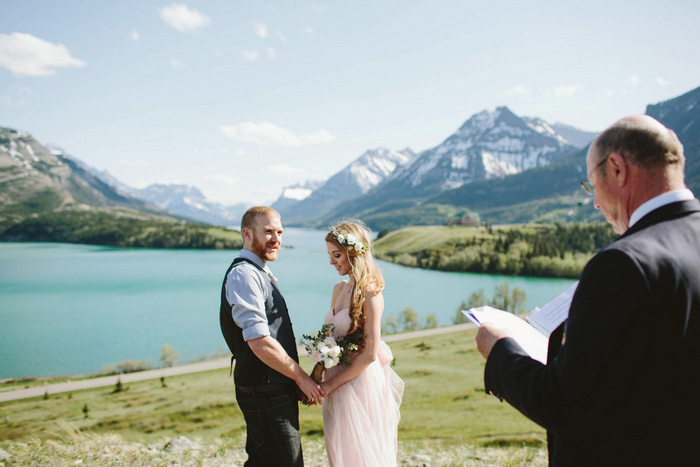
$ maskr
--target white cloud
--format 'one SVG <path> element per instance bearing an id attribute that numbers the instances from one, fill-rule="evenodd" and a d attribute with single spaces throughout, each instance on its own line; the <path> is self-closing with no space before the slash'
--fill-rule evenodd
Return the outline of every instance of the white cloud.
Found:
<path id="1" fill-rule="evenodd" d="M 267 51 L 269 58 L 274 59 L 278 56 L 277 55 L 275 49 L 271 47 L 269 47 L 268 46 Z"/>
<path id="2" fill-rule="evenodd" d="M 276 30 L 276 34 L 281 42 L 285 42 L 287 41 L 286 37 L 282 34 L 282 32 L 278 30 L 277 32 Z"/>
<path id="3" fill-rule="evenodd" d="M 254 23 L 255 29 L 255 34 L 264 39 L 268 37 L 268 28 L 266 24 L 260 22 L 256 22 Z"/>
<path id="4" fill-rule="evenodd" d="M 503 93 L 503 96 L 508 97 L 514 96 L 523 97 L 529 97 L 531 94 L 529 90 L 524 86 L 520 85 L 516 85 L 511 88 Z"/>
<path id="5" fill-rule="evenodd" d="M 627 78 L 627 79 L 625 82 L 625 84 L 631 86 L 635 86 L 640 82 L 640 78 L 638 75 L 634 74 Z"/>
<path id="6" fill-rule="evenodd" d="M 173 58 L 172 57 L 169 61 L 170 66 L 175 69 L 182 69 L 187 65 L 184 61 Z"/>
<path id="7" fill-rule="evenodd" d="M 210 18 L 196 10 L 190 8 L 184 4 L 172 4 L 158 10 L 160 16 L 162 20 L 175 29 L 181 32 L 190 32 L 207 25 L 211 22 Z"/>
<path id="8" fill-rule="evenodd" d="M 664 78 L 658 77 L 656 79 L 657 84 L 658 84 L 661 86 L 666 86 L 670 84 L 670 82 Z"/>
<path id="9" fill-rule="evenodd" d="M 608 89 L 608 90 L 605 91 L 605 97 L 608 98 L 612 98 L 614 94 L 614 92 L 613 91 Z"/>
<path id="10" fill-rule="evenodd" d="M 311 34 L 314 32 L 313 28 L 309 26 L 306 26 L 300 29 L 300 31 L 301 33 L 306 34 Z"/>
<path id="11" fill-rule="evenodd" d="M 569 97 L 583 89 L 583 86 L 580 84 L 570 85 L 561 85 L 556 87 L 553 93 L 556 98 L 560 98 Z"/>
<path id="12" fill-rule="evenodd" d="M 25 33 L 16 32 L 8 35 L 0 33 L 0 66 L 9 70 L 17 76 L 47 76 L 55 74 L 57 68 L 84 67 L 87 63 L 71 56 L 70 51 L 62 44 L 55 44 Z"/>
<path id="13" fill-rule="evenodd" d="M 328 143 L 335 140 L 335 137 L 327 131 L 322 129 L 309 134 L 296 135 L 291 131 L 268 122 L 242 122 L 237 125 L 231 126 L 221 126 L 220 128 L 224 135 L 237 141 L 267 145 L 296 147 L 317 144 Z"/>
<path id="14" fill-rule="evenodd" d="M 140 36 L 138 32 L 139 31 L 133 30 L 130 33 L 129 37 L 134 41 L 136 41 L 136 42 L 140 40 Z"/>
<path id="15" fill-rule="evenodd" d="M 259 53 L 257 50 L 253 49 L 249 49 L 242 52 L 242 58 L 247 61 L 254 61 L 258 59 L 259 57 Z"/>
<path id="16" fill-rule="evenodd" d="M 328 10 L 328 6 L 327 5 L 317 4 L 313 4 L 312 7 L 313 10 L 318 12 L 322 11 L 326 11 Z"/>
<path id="17" fill-rule="evenodd" d="M 298 167 L 294 167 L 287 164 L 281 163 L 282 164 L 277 164 L 269 167 L 269 172 L 276 175 L 287 176 L 295 175 L 305 173 L 304 169 Z"/>

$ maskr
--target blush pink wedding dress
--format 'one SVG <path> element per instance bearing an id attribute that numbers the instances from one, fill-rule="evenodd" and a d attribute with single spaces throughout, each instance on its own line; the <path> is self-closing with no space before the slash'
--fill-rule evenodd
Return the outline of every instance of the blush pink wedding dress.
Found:
<path id="1" fill-rule="evenodd" d="M 323 402 L 322 408 L 326 449 L 331 467 L 388 467 L 397 465 L 397 431 L 400 418 L 400 406 L 405 384 L 390 366 L 393 356 L 389 347 L 385 342 L 381 341 L 377 359 L 373 362 L 357 377 L 337 388 Z M 326 317 L 324 322 L 334 324 L 334 336 L 345 336 L 351 325 L 348 308 L 335 313 L 332 309 Z M 341 365 L 326 370 L 326 379 L 330 379 L 345 368 Z"/>

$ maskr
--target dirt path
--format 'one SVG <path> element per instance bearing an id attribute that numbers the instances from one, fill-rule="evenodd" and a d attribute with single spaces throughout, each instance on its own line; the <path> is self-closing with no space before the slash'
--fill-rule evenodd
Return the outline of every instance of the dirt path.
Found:
<path id="1" fill-rule="evenodd" d="M 230 364 L 230 357 L 224 357 L 191 364 L 118 375 L 107 376 L 83 380 L 66 382 L 0 392 L 0 402 L 8 401 L 41 396 L 45 394 L 54 394 L 92 388 L 116 385 L 119 379 L 123 383 L 133 382 L 217 369 L 228 368 Z M 383 340 L 388 343 L 402 340 L 436 335 L 464 330 L 475 327 L 471 324 L 455 325 L 385 336 Z M 300 356 L 307 354 L 303 347 L 299 347 Z"/>

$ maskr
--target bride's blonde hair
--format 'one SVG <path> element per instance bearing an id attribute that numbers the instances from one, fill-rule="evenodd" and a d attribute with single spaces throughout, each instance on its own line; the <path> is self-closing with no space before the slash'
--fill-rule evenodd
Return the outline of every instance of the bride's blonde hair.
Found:
<path id="1" fill-rule="evenodd" d="M 326 241 L 341 249 L 347 254 L 350 265 L 349 277 L 354 283 L 351 297 L 349 314 L 351 321 L 351 325 L 348 334 L 364 330 L 365 318 L 362 309 L 365 299 L 365 293 L 368 289 L 373 293 L 380 293 L 384 287 L 384 280 L 381 272 L 375 261 L 371 251 L 370 230 L 359 220 L 353 219 L 343 221 L 330 227 L 330 231 L 326 236 Z"/>

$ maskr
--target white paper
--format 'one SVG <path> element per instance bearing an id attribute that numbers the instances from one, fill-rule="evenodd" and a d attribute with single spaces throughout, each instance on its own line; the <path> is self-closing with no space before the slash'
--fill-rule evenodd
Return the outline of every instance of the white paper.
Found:
<path id="1" fill-rule="evenodd" d="M 512 313 L 494 308 L 489 306 L 483 306 L 460 311 L 471 321 L 479 327 L 483 324 L 487 323 L 495 327 L 508 330 L 511 335 L 522 348 L 534 359 L 546 364 L 548 340 L 545 336 L 532 326 L 522 319 Z"/>
<path id="2" fill-rule="evenodd" d="M 537 308 L 531 312 L 526 316 L 526 320 L 534 327 L 548 337 L 557 327 L 567 319 L 570 307 L 578 282 L 576 282 L 562 293 L 549 302 L 541 308 Z"/>

